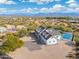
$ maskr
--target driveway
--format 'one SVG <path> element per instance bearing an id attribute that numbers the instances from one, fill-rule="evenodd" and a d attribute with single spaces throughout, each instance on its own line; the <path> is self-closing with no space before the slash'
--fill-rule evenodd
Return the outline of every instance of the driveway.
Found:
<path id="1" fill-rule="evenodd" d="M 24 45 L 24 48 L 25 46 L 28 50 L 32 51 L 39 50 L 43 49 L 41 47 L 41 45 L 37 44 L 36 41 L 32 41 L 34 40 L 30 41 L 26 41 Z"/>
<path id="2" fill-rule="evenodd" d="M 22 48 L 18 49 L 15 51 L 11 53 L 10 52 L 10 56 L 14 59 L 70 59 L 68 58 L 67 57 L 70 51 L 71 52 L 72 52 L 73 46 L 72 46 L 69 44 L 68 46 L 67 41 L 60 41 L 58 44 L 49 46 L 42 45 L 38 45 L 35 41 L 31 39 L 29 41 L 29 37 L 25 42 L 24 46 Z M 24 39 L 24 38 L 23 37 L 23 39 Z"/>

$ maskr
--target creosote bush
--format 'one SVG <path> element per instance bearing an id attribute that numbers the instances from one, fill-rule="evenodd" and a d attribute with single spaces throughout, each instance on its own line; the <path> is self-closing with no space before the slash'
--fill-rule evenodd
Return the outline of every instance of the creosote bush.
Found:
<path id="1" fill-rule="evenodd" d="M 12 34 L 14 33 L 9 33 L 4 37 L 5 41 L 2 46 L 1 49 L 3 52 L 8 52 L 6 53 L 13 51 L 18 48 L 19 48 L 23 45 L 23 41 L 19 40 L 20 39 Z"/>

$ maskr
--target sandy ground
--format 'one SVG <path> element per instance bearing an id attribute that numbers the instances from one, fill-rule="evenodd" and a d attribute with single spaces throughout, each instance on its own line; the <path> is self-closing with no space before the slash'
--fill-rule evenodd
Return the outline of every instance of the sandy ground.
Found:
<path id="1" fill-rule="evenodd" d="M 11 53 L 10 52 L 10 56 L 14 59 L 70 59 L 65 56 L 69 55 L 67 54 L 72 51 L 72 45 L 69 44 L 65 41 L 60 41 L 58 44 L 50 46 L 44 46 L 46 45 L 40 46 L 38 46 L 42 48 L 41 49 L 33 50 L 32 51 L 28 49 L 28 48 L 26 44 L 25 42 L 25 46 L 23 46 L 23 47 L 18 49 L 15 51 Z M 29 42 L 28 38 L 26 41 L 25 39 L 23 40 L 27 42 L 28 40 Z M 35 44 L 35 43 L 34 42 L 34 44 Z"/>

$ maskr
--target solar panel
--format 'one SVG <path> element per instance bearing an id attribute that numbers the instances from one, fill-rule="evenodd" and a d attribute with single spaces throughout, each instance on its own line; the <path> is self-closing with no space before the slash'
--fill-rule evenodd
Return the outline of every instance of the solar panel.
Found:
<path id="1" fill-rule="evenodd" d="M 44 31 L 42 34 L 42 35 L 46 40 L 50 37 L 53 36 L 48 33 L 49 32 Z"/>
<path id="2" fill-rule="evenodd" d="M 45 29 L 45 28 L 41 26 L 37 28 L 36 31 L 37 32 L 39 33 Z"/>

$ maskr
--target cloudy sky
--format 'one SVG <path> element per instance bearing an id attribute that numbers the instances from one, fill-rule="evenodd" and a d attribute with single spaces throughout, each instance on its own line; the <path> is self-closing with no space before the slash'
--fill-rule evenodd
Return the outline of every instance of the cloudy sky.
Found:
<path id="1" fill-rule="evenodd" d="M 45 14 L 52 13 L 74 13 L 72 14 L 77 13 L 79 13 L 79 0 L 0 0 L 0 14 L 37 14 L 41 13 Z"/>

